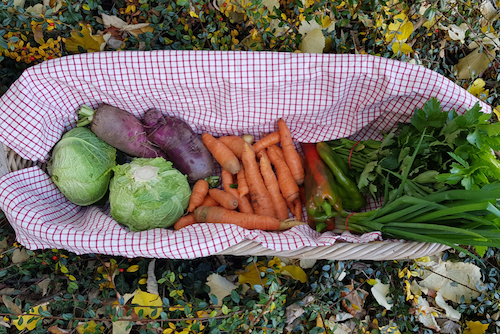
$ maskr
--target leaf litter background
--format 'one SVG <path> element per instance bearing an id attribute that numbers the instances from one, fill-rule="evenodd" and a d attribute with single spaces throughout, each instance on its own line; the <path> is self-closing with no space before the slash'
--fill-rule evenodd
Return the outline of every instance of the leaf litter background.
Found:
<path id="1" fill-rule="evenodd" d="M 478 263 L 452 251 L 416 260 L 379 262 L 363 261 L 338 262 L 277 258 L 241 258 L 219 256 L 189 261 L 175 261 L 106 257 L 95 254 L 81 256 L 57 250 L 31 252 L 16 244 L 13 232 L 6 220 L 2 218 L 0 242 L 0 297 L 0 333 L 27 331 L 43 333 L 202 333 L 226 331 L 262 333 L 280 332 L 341 333 L 497 333 L 500 327 L 498 305 L 500 294 L 498 283 L 499 258 L 494 249 L 482 249 L 483 263 Z M 217 0 L 212 2 L 180 0 L 151 2 L 131 0 L 111 2 L 85 1 L 80 2 L 12 0 L 2 2 L 0 9 L 0 69 L 2 94 L 24 69 L 40 62 L 69 54 L 118 50 L 199 49 L 328 53 L 365 53 L 409 62 L 430 68 L 444 75 L 494 107 L 499 107 L 499 1 L 420 1 L 409 3 L 398 1 L 252 1 Z"/>

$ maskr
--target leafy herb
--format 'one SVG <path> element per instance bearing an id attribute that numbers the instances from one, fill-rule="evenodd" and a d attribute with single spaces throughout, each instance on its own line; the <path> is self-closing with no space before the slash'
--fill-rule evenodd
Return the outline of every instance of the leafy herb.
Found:
<path id="1" fill-rule="evenodd" d="M 380 142 L 370 140 L 357 143 L 346 139 L 330 141 L 329 145 L 351 166 L 350 173 L 357 178 L 359 189 L 377 199 L 383 196 L 386 183 L 388 184 L 389 198 L 397 198 L 400 185 L 404 183 L 401 194 L 423 198 L 432 192 L 453 189 L 479 189 L 492 182 L 500 181 L 500 163 L 494 151 L 500 151 L 500 123 L 490 123 L 491 114 L 482 113 L 478 103 L 460 116 L 455 110 L 443 111 L 438 100 L 432 97 L 422 108 L 415 111 L 410 123 L 401 123 Z"/>

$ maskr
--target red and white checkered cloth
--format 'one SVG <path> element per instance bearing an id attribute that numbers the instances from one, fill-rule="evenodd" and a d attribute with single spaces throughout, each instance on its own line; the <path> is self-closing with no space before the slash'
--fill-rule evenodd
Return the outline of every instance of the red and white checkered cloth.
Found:
<path id="1" fill-rule="evenodd" d="M 367 55 L 332 55 L 260 52 L 176 51 L 121 51 L 75 55 L 44 62 L 25 71 L 22 75 L 0 99 L 0 140 L 24 158 L 36 161 L 48 161 L 51 149 L 65 131 L 72 127 L 77 118 L 75 111 L 83 104 L 95 107 L 104 102 L 129 111 L 139 118 L 147 109 L 154 108 L 183 119 L 199 134 L 208 132 L 215 136 L 249 133 L 258 139 L 261 132 L 275 132 L 277 119 L 284 118 L 296 142 L 316 142 L 349 136 L 353 139 L 381 138 L 380 130 L 389 131 L 399 121 L 407 121 L 416 107 L 421 107 L 431 97 L 436 97 L 446 110 L 453 108 L 460 113 L 473 106 L 478 99 L 439 74 L 423 67 Z M 44 172 L 36 166 L 5 175 L 0 180 L 0 206 L 15 230 L 18 241 L 29 249 L 58 248 L 78 253 L 99 253 L 132 257 L 181 258 L 185 259 L 212 255 L 248 238 L 278 252 L 308 246 L 332 245 L 335 241 L 366 242 L 381 239 L 378 232 L 359 237 L 335 235 L 331 233 L 318 234 L 307 226 L 296 227 L 286 232 L 249 231 L 233 225 L 200 224 L 175 231 L 168 229 L 158 229 L 141 232 L 130 232 L 111 218 L 108 207 L 79 207 L 66 200 Z M 492 112 L 488 106 L 480 102 L 484 111 Z"/>

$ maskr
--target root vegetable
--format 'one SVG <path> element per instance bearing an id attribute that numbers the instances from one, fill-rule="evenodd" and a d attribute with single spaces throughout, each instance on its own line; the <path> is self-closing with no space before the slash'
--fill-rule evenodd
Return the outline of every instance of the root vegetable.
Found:
<path id="1" fill-rule="evenodd" d="M 82 106 L 78 112 L 79 116 L 78 126 L 81 127 L 90 124 L 90 128 L 95 135 L 110 145 L 125 153 L 134 157 L 149 158 L 163 157 L 168 160 L 167 154 L 150 142 L 147 137 L 142 123 L 133 115 L 126 111 L 107 104 L 102 104 L 95 110 L 87 106 Z"/>
<path id="2" fill-rule="evenodd" d="M 148 139 L 166 152 L 170 160 L 178 170 L 187 175 L 189 183 L 194 183 L 211 175 L 214 169 L 214 164 L 212 155 L 202 141 L 189 125 L 179 118 L 171 116 L 164 116 L 159 110 L 151 109 L 146 112 L 143 119 Z"/>

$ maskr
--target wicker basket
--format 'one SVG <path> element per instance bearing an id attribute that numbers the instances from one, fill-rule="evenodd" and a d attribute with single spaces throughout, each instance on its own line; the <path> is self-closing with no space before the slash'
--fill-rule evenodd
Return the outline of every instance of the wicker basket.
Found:
<path id="1" fill-rule="evenodd" d="M 192 258 L 217 254 L 246 256 L 259 255 L 299 258 L 343 260 L 385 260 L 417 258 L 432 255 L 450 248 L 442 244 L 392 241 L 374 241 L 379 235 L 353 243 L 338 240 L 330 232 L 320 235 L 305 226 L 280 234 L 246 230 L 233 226 L 214 226 L 210 224 L 189 227 L 180 233 L 159 229 L 137 234 L 127 232 L 101 208 L 61 207 L 61 202 L 65 200 L 44 172 L 46 166 L 36 161 L 45 161 L 51 148 L 76 119 L 74 112 L 83 104 L 95 107 L 101 103 L 107 103 L 128 111 L 140 118 L 146 108 L 154 108 L 180 116 L 199 133 L 208 132 L 216 136 L 245 132 L 255 136 L 275 131 L 275 120 L 286 118 L 297 142 L 316 142 L 351 136 L 353 140 L 380 139 L 381 131 L 388 132 L 400 121 L 408 121 L 413 110 L 422 106 L 431 97 L 438 99 L 444 109 L 462 112 L 479 102 L 484 111 L 492 109 L 471 94 L 439 74 L 423 67 L 367 55 L 317 55 L 311 54 L 196 51 L 162 51 L 147 52 L 99 52 L 58 58 L 29 68 L 23 74 L 0 99 L 0 151 L 0 176 L 14 172 L 2 179 L 0 197 L 2 208 L 15 230 L 18 241 L 30 249 L 63 248 L 77 252 L 149 257 Z M 74 225 L 78 210 L 85 211 Z M 35 187 L 29 188 L 25 180 L 34 181 Z M 45 217 L 55 223 L 47 225 Z"/>
<path id="2" fill-rule="evenodd" d="M 428 256 L 441 252 L 450 248 L 445 245 L 434 243 L 410 242 L 375 241 L 368 243 L 352 243 L 338 242 L 331 246 L 305 247 L 296 250 L 279 252 L 266 248 L 259 243 L 249 240 L 244 240 L 236 245 L 228 248 L 216 254 L 219 255 L 250 256 L 277 256 L 289 258 L 312 259 L 347 260 L 372 260 L 376 261 L 406 259 L 410 259 Z M 4 145 L 0 145 L 0 177 L 9 172 L 14 171 L 33 166 L 38 166 L 45 170 L 47 164 L 37 163 L 22 158 L 13 151 Z"/>

